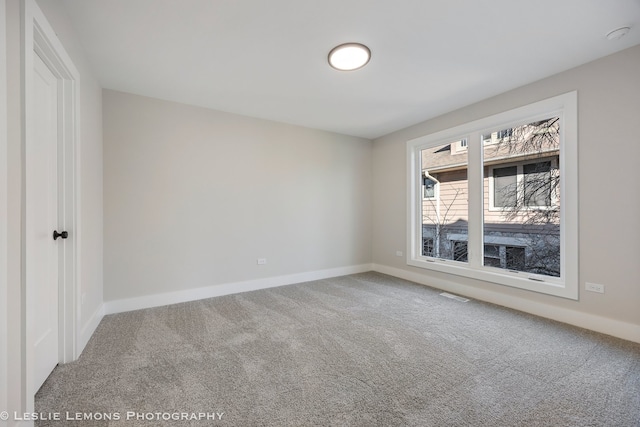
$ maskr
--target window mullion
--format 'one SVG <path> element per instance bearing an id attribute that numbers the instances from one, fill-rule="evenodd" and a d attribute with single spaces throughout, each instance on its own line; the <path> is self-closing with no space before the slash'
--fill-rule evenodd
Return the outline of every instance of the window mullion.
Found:
<path id="1" fill-rule="evenodd" d="M 408 169 L 410 170 L 408 186 L 410 193 L 411 206 L 408 218 L 409 228 L 407 254 L 414 258 L 421 254 L 422 240 L 419 236 L 419 232 L 422 227 L 421 207 L 424 194 L 422 184 L 419 180 L 421 180 L 421 169 L 420 150 L 416 148 L 409 160 Z"/>
<path id="2" fill-rule="evenodd" d="M 516 205 L 522 202 L 522 206 L 527 206 L 525 202 L 525 193 L 524 195 L 525 187 L 523 184 L 524 179 L 523 164 L 517 164 L 516 185 Z"/>
<path id="3" fill-rule="evenodd" d="M 483 202 L 484 196 L 482 148 L 483 150 L 482 135 L 479 133 L 473 133 L 469 135 L 468 154 L 468 209 L 469 213 L 468 232 L 468 249 L 469 253 L 468 258 L 469 266 L 473 268 L 478 268 L 482 266 L 483 246 Z"/>

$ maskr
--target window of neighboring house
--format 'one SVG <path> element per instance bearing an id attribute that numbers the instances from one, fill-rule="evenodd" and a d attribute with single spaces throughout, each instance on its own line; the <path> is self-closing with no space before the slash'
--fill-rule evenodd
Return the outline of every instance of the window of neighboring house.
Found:
<path id="1" fill-rule="evenodd" d="M 423 238 L 423 246 L 422 255 L 430 257 L 434 257 L 434 239 L 430 237 L 427 237 Z"/>
<path id="2" fill-rule="evenodd" d="M 545 208 L 551 208 L 556 201 L 554 195 L 559 184 L 556 180 L 554 174 L 555 167 L 551 165 L 556 163 L 555 159 L 546 161 L 530 163 L 522 163 L 513 166 L 501 167 L 493 166 L 490 173 L 491 181 L 489 186 L 491 190 L 490 209 Z"/>
<path id="3" fill-rule="evenodd" d="M 453 260 L 457 261 L 466 262 L 468 261 L 468 245 L 466 241 L 453 241 Z"/>
<path id="4" fill-rule="evenodd" d="M 498 245 L 494 245 L 484 244 L 484 265 L 486 266 L 501 267 L 501 263 L 500 246 Z"/>
<path id="5" fill-rule="evenodd" d="M 513 134 L 513 128 L 508 128 L 504 129 L 485 134 L 482 138 L 484 144 L 486 145 L 497 144 L 501 142 L 506 138 L 510 138 Z"/>
<path id="6" fill-rule="evenodd" d="M 410 222 L 408 229 L 407 264 L 414 266 L 568 298 L 576 299 L 578 294 L 577 195 L 577 94 L 572 92 L 407 142 Z M 423 179 L 425 170 L 438 172 L 437 188 Z M 450 148 L 464 140 L 467 156 L 457 156 Z"/>
<path id="7" fill-rule="evenodd" d="M 436 188 L 437 182 L 430 178 L 431 177 L 424 176 L 423 178 L 424 198 L 429 199 L 435 198 L 436 192 Z"/>
<path id="8" fill-rule="evenodd" d="M 468 144 L 468 140 L 465 138 L 463 138 L 450 144 L 449 149 L 452 155 L 466 153 L 467 151 Z"/>
<path id="9" fill-rule="evenodd" d="M 493 206 L 498 207 L 513 207 L 516 205 L 517 185 L 517 166 L 509 166 L 511 167 L 493 168 Z"/>
<path id="10" fill-rule="evenodd" d="M 512 270 L 518 271 L 522 271 L 525 267 L 525 248 L 519 247 L 505 246 L 505 268 Z"/>
<path id="11" fill-rule="evenodd" d="M 498 139 L 502 139 L 510 137 L 513 135 L 513 129 L 509 128 L 510 129 L 504 129 L 497 132 L 497 137 Z"/>
<path id="12" fill-rule="evenodd" d="M 553 182 L 551 172 L 551 161 L 542 162 L 532 163 L 523 165 L 523 190 L 524 204 L 528 207 L 549 207 L 552 203 L 552 196 Z"/>
<path id="13" fill-rule="evenodd" d="M 484 266 L 494 267 L 518 271 L 522 271 L 525 267 L 525 248 L 505 245 L 485 244 L 484 247 Z"/>

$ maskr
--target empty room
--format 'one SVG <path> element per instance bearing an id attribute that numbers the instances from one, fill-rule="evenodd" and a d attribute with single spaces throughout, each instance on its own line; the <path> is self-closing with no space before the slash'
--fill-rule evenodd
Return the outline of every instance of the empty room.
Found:
<path id="1" fill-rule="evenodd" d="M 212 426 L 640 426 L 640 188 L 635 174 L 640 153 L 640 0 L 441 1 L 167 0 L 0 0 L 0 426 Z"/>

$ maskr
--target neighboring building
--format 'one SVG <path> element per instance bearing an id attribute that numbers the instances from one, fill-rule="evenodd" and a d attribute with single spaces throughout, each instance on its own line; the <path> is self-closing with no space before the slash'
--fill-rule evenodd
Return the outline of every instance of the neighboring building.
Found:
<path id="1" fill-rule="evenodd" d="M 484 265 L 553 276 L 560 276 L 560 250 L 559 215 L 560 211 L 559 176 L 559 121 L 556 117 L 517 127 L 491 132 L 483 136 L 484 228 Z M 468 221 L 468 190 L 467 179 L 468 141 L 464 139 L 422 150 L 423 207 L 423 255 L 432 257 L 467 261 Z"/>

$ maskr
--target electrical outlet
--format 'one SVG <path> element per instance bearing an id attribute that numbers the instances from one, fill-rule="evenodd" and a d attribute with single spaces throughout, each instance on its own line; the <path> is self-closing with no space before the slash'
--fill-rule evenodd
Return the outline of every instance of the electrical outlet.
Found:
<path id="1" fill-rule="evenodd" d="M 258 258 L 257 261 L 257 265 L 266 265 L 267 263 L 267 259 L 265 258 Z"/>
<path id="2" fill-rule="evenodd" d="M 585 290 L 598 293 L 605 293 L 605 285 L 601 284 L 592 283 L 586 282 L 585 285 Z"/>
<path id="3" fill-rule="evenodd" d="M 403 252 L 401 251 L 396 251 L 396 256 L 401 257 L 403 256 Z"/>

